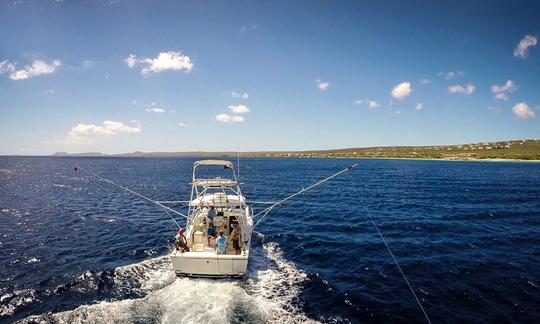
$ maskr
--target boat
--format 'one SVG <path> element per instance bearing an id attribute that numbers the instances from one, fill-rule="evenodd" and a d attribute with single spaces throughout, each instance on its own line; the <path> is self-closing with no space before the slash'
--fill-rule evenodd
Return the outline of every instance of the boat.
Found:
<path id="1" fill-rule="evenodd" d="M 253 209 L 246 204 L 246 200 L 242 193 L 232 162 L 223 160 L 201 160 L 194 163 L 193 168 L 191 197 L 188 203 L 189 208 L 185 231 L 186 244 L 187 248 L 174 248 L 170 255 L 173 268 L 178 276 L 215 277 L 243 277 L 247 272 L 253 224 Z M 233 239 L 227 239 L 224 253 L 219 253 L 215 240 L 207 231 L 212 222 L 217 231 L 222 231 L 225 237 L 230 238 L 235 226 L 240 232 L 241 239 L 239 240 L 240 250 L 234 250 Z M 227 178 L 218 176 L 210 178 L 198 176 L 198 170 L 202 168 L 222 168 L 229 171 L 231 177 Z M 209 212 L 215 209 L 215 217 L 209 217 Z M 180 239 L 180 234 L 177 234 L 176 239 Z"/>
<path id="2" fill-rule="evenodd" d="M 176 243 L 169 255 L 174 270 L 177 276 L 222 278 L 226 277 L 241 278 L 246 275 L 249 261 L 252 235 L 255 229 L 275 207 L 283 205 L 287 201 L 332 179 L 352 169 L 359 164 L 354 164 L 340 171 L 294 193 L 278 201 L 247 201 L 241 191 L 239 179 L 232 162 L 224 160 L 201 160 L 194 163 L 192 173 L 192 186 L 190 199 L 186 201 L 156 201 L 77 165 L 73 167 L 74 171 L 80 171 L 131 194 L 149 203 L 156 205 L 165 210 L 171 219 L 179 229 L 176 237 Z M 220 235 L 227 237 L 225 246 L 217 247 L 218 238 L 209 238 L 208 230 L 211 222 Z M 168 205 L 188 204 L 187 216 Z M 270 205 L 254 214 L 252 204 L 265 204 Z M 180 216 L 186 219 L 186 228 L 182 227 L 172 215 Z M 235 242 L 230 238 L 236 228 L 235 234 L 238 238 Z M 200 168 L 204 177 L 198 177 Z M 223 176 L 228 173 L 228 177 Z"/>

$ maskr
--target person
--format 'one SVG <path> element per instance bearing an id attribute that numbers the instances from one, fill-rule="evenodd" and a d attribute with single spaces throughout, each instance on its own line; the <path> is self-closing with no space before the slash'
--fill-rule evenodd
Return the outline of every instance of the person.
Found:
<path id="1" fill-rule="evenodd" d="M 233 247 L 237 255 L 240 255 L 241 250 L 239 242 L 241 235 L 240 227 L 239 227 L 238 223 L 234 222 L 232 225 L 233 229 L 231 233 L 231 238 L 233 243 Z"/>
<path id="2" fill-rule="evenodd" d="M 207 234 L 208 246 L 210 246 L 210 242 L 211 240 L 216 238 L 217 234 L 217 232 L 216 228 L 213 223 L 210 223 L 207 230 Z"/>
<path id="3" fill-rule="evenodd" d="M 189 248 L 187 244 L 187 240 L 185 236 L 184 237 L 185 230 L 184 228 L 180 228 L 176 237 L 176 243 L 175 241 L 176 246 L 176 250 L 180 250 L 182 253 L 187 252 L 189 252 Z"/>
<path id="4" fill-rule="evenodd" d="M 217 214 L 216 210 L 214 206 L 210 206 L 208 211 L 207 213 L 207 217 L 209 221 L 207 222 L 211 223 L 214 223 L 214 218 L 215 218 Z"/>
<path id="5" fill-rule="evenodd" d="M 227 241 L 227 237 L 223 235 L 223 231 L 221 230 L 220 229 L 218 238 L 216 239 L 217 251 L 218 254 L 225 254 L 226 252 Z"/>

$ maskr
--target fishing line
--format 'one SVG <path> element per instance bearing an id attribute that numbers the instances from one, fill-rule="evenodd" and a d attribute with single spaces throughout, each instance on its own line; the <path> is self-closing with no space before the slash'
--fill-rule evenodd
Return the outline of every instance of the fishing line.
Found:
<path id="1" fill-rule="evenodd" d="M 74 171 L 81 171 L 95 177 L 104 182 L 121 189 L 138 197 L 146 201 L 154 204 L 164 209 L 173 222 L 180 228 L 182 227 L 178 223 L 169 212 L 170 212 L 188 219 L 188 216 L 185 215 L 162 204 L 157 201 L 153 200 L 126 187 L 120 185 L 99 175 L 89 171 L 85 169 L 82 169 L 78 166 L 74 166 Z"/>
<path id="2" fill-rule="evenodd" d="M 416 294 L 413 289 L 410 283 L 402 269 L 400 265 L 390 248 L 374 220 L 369 212 L 367 214 L 377 231 L 379 236 L 386 247 L 389 253 L 397 267 L 400 273 L 403 277 L 410 290 L 417 302 L 426 319 L 429 324 L 431 324 L 430 318 L 428 316 L 425 310 Z"/>
<path id="3" fill-rule="evenodd" d="M 310 186 L 299 191 L 275 203 L 254 215 L 253 218 L 257 217 L 259 215 L 264 214 L 257 222 L 253 227 L 253 229 L 263 220 L 274 207 L 280 205 L 286 201 L 291 199 L 298 195 L 299 195 L 311 189 L 320 185 L 325 182 L 330 180 L 342 174 L 343 173 L 351 170 L 359 164 L 357 163 L 350 166 L 345 169 L 338 172 L 315 183 Z"/>

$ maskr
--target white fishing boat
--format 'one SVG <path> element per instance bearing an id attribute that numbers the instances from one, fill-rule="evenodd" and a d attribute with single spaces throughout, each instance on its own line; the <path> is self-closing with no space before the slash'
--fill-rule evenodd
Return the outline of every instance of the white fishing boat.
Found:
<path id="1" fill-rule="evenodd" d="M 189 202 L 188 217 L 184 235 L 186 247 L 176 247 L 170 254 L 173 267 L 177 275 L 184 276 L 234 277 L 242 277 L 246 274 L 250 250 L 253 222 L 252 208 L 246 204 L 246 200 L 242 193 L 233 165 L 230 161 L 218 160 L 202 160 L 194 163 L 193 170 L 191 197 Z M 231 177 L 227 178 L 218 177 L 210 178 L 201 178 L 197 176 L 197 170 L 202 167 L 223 168 L 230 171 Z M 216 243 L 217 238 L 208 233 L 212 223 L 217 235 L 221 231 L 226 238 L 225 251 L 220 251 Z M 240 238 L 236 247 L 231 237 L 233 233 L 234 227 L 239 231 Z M 178 234 L 177 239 L 184 239 Z"/>
<path id="2" fill-rule="evenodd" d="M 305 188 L 278 201 L 272 202 L 247 201 L 240 188 L 240 184 L 232 162 L 223 160 L 203 160 L 193 163 L 192 186 L 190 201 L 160 201 L 154 200 L 76 165 L 73 170 L 84 172 L 102 181 L 132 194 L 145 201 L 156 205 L 164 209 L 179 229 L 176 239 L 176 244 L 170 254 L 172 266 L 178 276 L 201 277 L 242 277 L 246 274 L 250 255 L 250 246 L 253 231 L 274 208 L 307 191 L 354 168 L 357 164 L 348 167 Z M 230 177 L 216 176 L 198 177 L 199 168 L 222 168 L 228 173 Z M 183 204 L 188 204 L 188 211 L 186 215 L 168 206 Z M 250 204 L 268 204 L 269 206 L 254 214 Z M 186 228 L 182 227 L 172 215 L 180 216 L 186 219 Z M 208 231 L 213 223 L 217 236 Z M 203 172 L 203 174 L 212 174 L 212 172 Z"/>

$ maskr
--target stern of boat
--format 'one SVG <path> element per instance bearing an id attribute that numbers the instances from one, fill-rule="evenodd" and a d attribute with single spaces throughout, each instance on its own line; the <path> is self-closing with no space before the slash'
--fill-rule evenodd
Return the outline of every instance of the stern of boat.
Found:
<path id="1" fill-rule="evenodd" d="M 174 249 L 170 256 L 172 264 L 177 276 L 202 277 L 242 277 L 246 274 L 249 256 L 248 252 L 245 252 L 240 255 L 218 254 L 214 251 L 194 252 L 183 252 Z"/>

